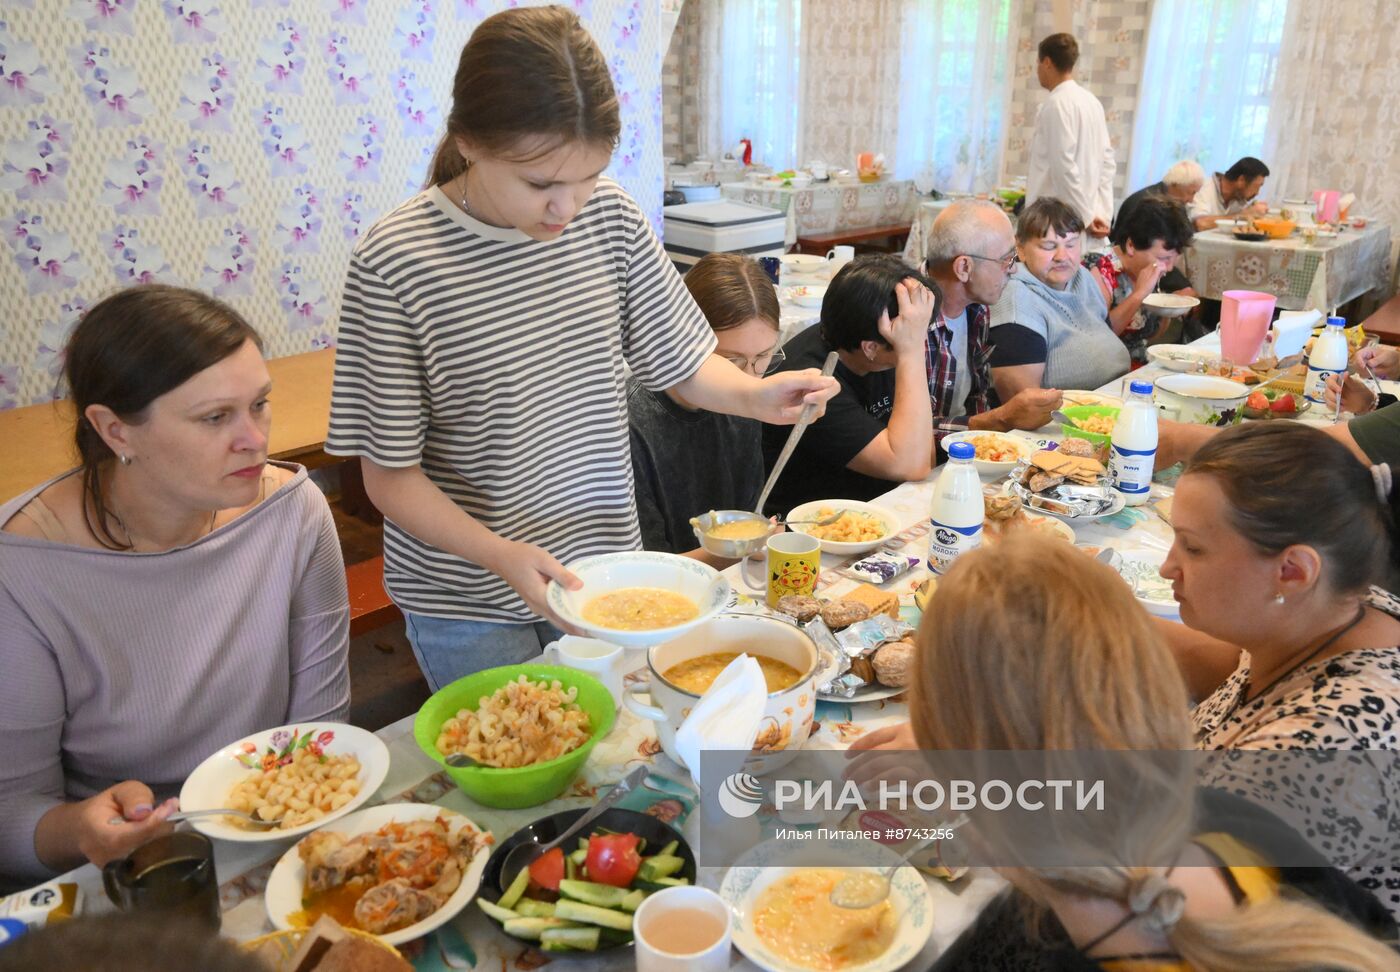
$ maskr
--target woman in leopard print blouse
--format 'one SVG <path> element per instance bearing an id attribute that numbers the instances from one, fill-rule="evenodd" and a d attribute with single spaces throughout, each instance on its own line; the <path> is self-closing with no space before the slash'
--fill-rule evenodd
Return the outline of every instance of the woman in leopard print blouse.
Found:
<path id="1" fill-rule="evenodd" d="M 1193 722 L 1199 749 L 1288 751 L 1274 760 L 1223 764 L 1217 783 L 1270 806 L 1330 859 L 1400 915 L 1400 814 L 1392 809 L 1400 797 L 1400 624 L 1371 593 L 1371 585 L 1384 576 L 1394 555 L 1389 502 L 1379 497 L 1370 472 L 1339 443 L 1315 429 L 1293 422 L 1251 424 L 1217 436 L 1194 456 L 1179 482 L 1173 505 L 1174 544 L 1161 572 L 1172 581 L 1184 625 L 1160 625 L 1199 699 Z M 1298 757 L 1299 751 L 1347 752 L 1346 766 L 1325 768 Z"/>

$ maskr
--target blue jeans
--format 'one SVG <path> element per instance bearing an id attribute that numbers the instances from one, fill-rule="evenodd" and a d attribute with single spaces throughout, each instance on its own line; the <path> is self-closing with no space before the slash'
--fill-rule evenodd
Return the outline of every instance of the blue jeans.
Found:
<path id="1" fill-rule="evenodd" d="M 425 678 L 434 692 L 459 678 L 485 669 L 536 660 L 546 645 L 561 637 L 563 633 L 547 622 L 514 624 L 443 618 L 404 611 L 406 634 Z"/>

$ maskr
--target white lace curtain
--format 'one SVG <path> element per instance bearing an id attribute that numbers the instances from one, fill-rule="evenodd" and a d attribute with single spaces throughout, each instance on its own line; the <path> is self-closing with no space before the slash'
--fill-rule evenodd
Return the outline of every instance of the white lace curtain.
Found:
<path id="1" fill-rule="evenodd" d="M 896 174 L 906 178 L 927 170 L 940 190 L 957 191 L 990 190 L 999 178 L 1012 83 L 1017 20 L 1012 0 L 687 0 L 700 7 L 700 88 L 697 92 L 701 155 L 717 158 L 744 137 L 753 139 L 755 159 L 780 169 L 820 159 L 835 167 L 853 168 L 859 151 L 883 152 Z"/>
<path id="2" fill-rule="evenodd" d="M 1139 85 L 1127 186 L 1134 188 L 1155 183 L 1176 160 L 1195 159 L 1209 172 L 1223 170 L 1242 156 L 1262 156 L 1278 38 L 1283 26 L 1285 6 L 1300 7 L 1313 0 L 1251 0 L 1159 0 L 1153 4 L 1142 77 Z"/>
<path id="3" fill-rule="evenodd" d="M 1393 0 L 1351 0 L 1340 4 L 1292 3 L 1288 15 L 1264 158 L 1272 170 L 1270 198 L 1309 198 L 1313 189 L 1336 189 L 1358 195 L 1353 212 L 1383 219 L 1393 227 L 1400 225 L 1400 63 L 1395 53 L 1400 30 L 1400 4 Z"/>

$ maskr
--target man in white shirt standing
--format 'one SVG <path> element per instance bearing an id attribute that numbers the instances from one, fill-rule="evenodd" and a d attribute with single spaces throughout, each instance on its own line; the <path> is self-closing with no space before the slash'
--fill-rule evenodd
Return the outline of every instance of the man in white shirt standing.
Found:
<path id="1" fill-rule="evenodd" d="M 1067 33 L 1048 35 L 1038 46 L 1037 79 L 1050 95 L 1038 111 L 1030 148 L 1026 206 L 1043 197 L 1059 198 L 1081 216 L 1091 237 L 1102 238 L 1108 235 L 1113 214 L 1113 186 L 1116 164 L 1102 105 L 1096 97 L 1074 81 L 1072 75 L 1080 52 L 1076 39 Z"/>

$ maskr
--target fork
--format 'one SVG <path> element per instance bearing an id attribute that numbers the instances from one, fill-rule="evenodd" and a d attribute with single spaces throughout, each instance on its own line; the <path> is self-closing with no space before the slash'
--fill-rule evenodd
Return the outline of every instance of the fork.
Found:
<path id="1" fill-rule="evenodd" d="M 830 515 L 819 519 L 797 520 L 782 521 L 786 525 L 795 525 L 793 524 L 824 526 L 835 522 L 848 512 L 851 512 L 846 509 L 841 509 Z"/>

